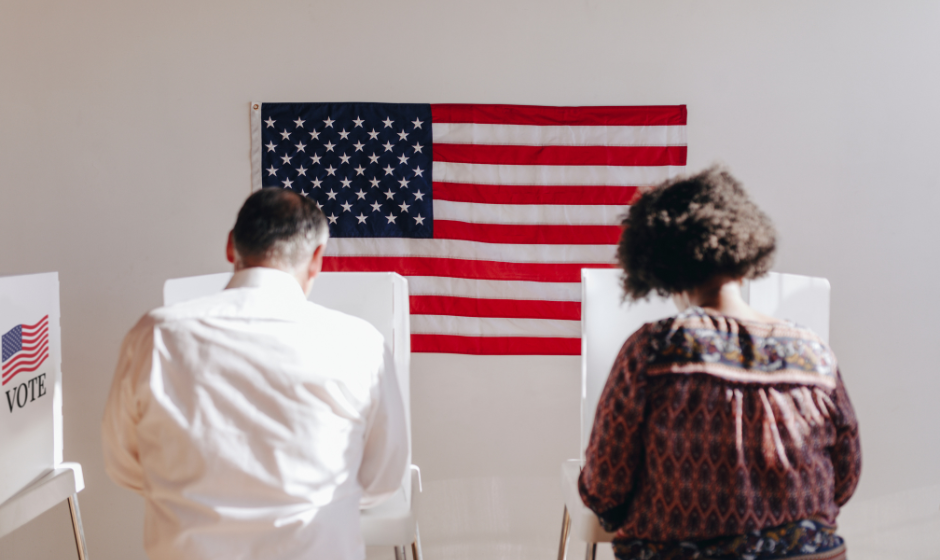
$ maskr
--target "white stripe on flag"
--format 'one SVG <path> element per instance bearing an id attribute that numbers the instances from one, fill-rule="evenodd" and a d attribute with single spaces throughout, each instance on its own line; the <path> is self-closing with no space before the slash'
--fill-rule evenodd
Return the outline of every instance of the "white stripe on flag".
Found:
<path id="1" fill-rule="evenodd" d="M 499 244 L 447 239 L 373 238 L 332 238 L 327 244 L 326 255 L 348 257 L 375 257 L 398 256 L 444 258 L 521 263 L 590 263 L 613 264 L 615 259 L 616 245 L 552 245 L 530 244 Z"/>
<path id="2" fill-rule="evenodd" d="M 561 186 L 646 186 L 658 184 L 684 170 L 684 166 L 592 166 L 586 165 L 574 166 L 552 165 L 502 165 L 458 163 L 433 161 L 433 177 L 435 182 L 463 183 L 505 185 Z"/>
<path id="3" fill-rule="evenodd" d="M 465 144 L 516 145 L 599 146 L 685 146 L 687 142 L 686 126 L 682 125 L 656 126 L 548 126 L 460 123 L 433 123 L 432 128 L 434 143 Z"/>
<path id="4" fill-rule="evenodd" d="M 580 321 L 533 319 L 493 318 L 462 317 L 443 315 L 410 315 L 411 334 L 436 334 L 470 336 L 495 336 L 550 337 L 578 338 L 582 335 Z"/>
<path id="5" fill-rule="evenodd" d="M 532 205 L 489 204 L 433 200 L 434 220 L 450 220 L 471 223 L 489 224 L 546 225 L 619 225 L 628 207 L 617 205 Z"/>
<path id="6" fill-rule="evenodd" d="M 493 299 L 556 301 L 580 302 L 581 298 L 581 283 L 573 283 L 481 280 L 427 276 L 408 276 L 409 295 L 444 296 Z"/>

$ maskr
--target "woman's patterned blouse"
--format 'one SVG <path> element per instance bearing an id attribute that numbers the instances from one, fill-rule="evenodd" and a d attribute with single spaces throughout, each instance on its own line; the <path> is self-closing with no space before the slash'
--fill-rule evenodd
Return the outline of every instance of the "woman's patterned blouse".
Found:
<path id="1" fill-rule="evenodd" d="M 769 324 L 740 320 L 692 308 L 675 317 L 643 326 L 626 341 L 615 362 L 599 402 L 579 484 L 583 501 L 596 513 L 607 530 L 617 530 L 617 539 L 645 539 L 655 541 L 698 540 L 741 534 L 803 519 L 815 519 L 834 525 L 839 508 L 853 493 L 862 469 L 857 421 L 830 348 L 813 332 L 790 323 Z"/>

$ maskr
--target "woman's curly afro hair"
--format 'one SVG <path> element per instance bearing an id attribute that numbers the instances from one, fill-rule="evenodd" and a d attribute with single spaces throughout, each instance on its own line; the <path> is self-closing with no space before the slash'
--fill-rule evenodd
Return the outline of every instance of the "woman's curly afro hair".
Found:
<path id="1" fill-rule="evenodd" d="M 642 194 L 631 206 L 622 223 L 624 227 L 618 249 L 618 260 L 625 272 L 622 282 L 625 298 L 635 300 L 643 299 L 653 292 L 666 296 L 699 287 L 718 276 L 733 278 L 757 278 L 767 273 L 771 266 L 776 247 L 776 232 L 770 219 L 748 197 L 741 184 L 724 168 L 712 167 L 697 174 L 668 181 Z"/>

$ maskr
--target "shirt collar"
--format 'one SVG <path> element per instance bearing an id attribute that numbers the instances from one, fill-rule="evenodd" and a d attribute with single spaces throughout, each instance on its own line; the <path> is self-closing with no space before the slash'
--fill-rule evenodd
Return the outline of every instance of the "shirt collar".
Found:
<path id="1" fill-rule="evenodd" d="M 283 294 L 293 294 L 302 299 L 307 299 L 296 278 L 288 273 L 276 269 L 264 267 L 251 267 L 235 272 L 225 289 L 242 288 L 259 288 L 274 291 Z"/>

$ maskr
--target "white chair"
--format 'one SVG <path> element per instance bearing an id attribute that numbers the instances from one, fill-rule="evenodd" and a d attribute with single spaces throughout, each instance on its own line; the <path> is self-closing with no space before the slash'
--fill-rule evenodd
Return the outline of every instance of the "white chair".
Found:
<path id="1" fill-rule="evenodd" d="M 411 546 L 413 560 L 418 560 L 422 558 L 419 528 L 416 520 L 419 502 L 417 498 L 421 491 L 420 469 L 412 464 L 407 475 L 410 483 L 407 489 L 404 484 L 393 496 L 375 507 L 361 510 L 361 529 L 365 543 L 369 546 L 394 546 L 395 560 L 407 560 L 407 546 Z"/>
<path id="2" fill-rule="evenodd" d="M 309 299 L 316 303 L 366 320 L 381 332 L 393 354 L 405 409 L 410 448 L 411 431 L 410 408 L 410 338 L 409 305 L 407 279 L 395 273 L 368 273 L 324 272 L 317 277 Z M 418 499 L 421 489 L 420 469 L 412 464 L 403 477 L 401 487 L 393 496 L 375 507 L 361 510 L 361 530 L 366 546 L 393 546 L 396 560 L 405 560 L 410 545 L 414 560 L 421 560 L 421 547 L 417 519 Z M 164 287 L 164 304 L 170 304 L 222 291 L 232 277 L 231 273 L 216 274 L 167 280 Z"/>
<path id="3" fill-rule="evenodd" d="M 670 299 L 655 296 L 646 301 L 624 304 L 620 285 L 621 271 L 617 269 L 582 269 L 582 319 L 581 457 L 562 463 L 562 484 L 565 503 L 558 556 L 559 560 L 566 559 L 568 541 L 572 535 L 586 543 L 586 560 L 595 559 L 597 543 L 611 542 L 614 535 L 603 530 L 595 514 L 582 503 L 578 490 L 578 478 L 592 427 L 596 408 L 614 360 L 625 340 L 643 324 L 676 314 L 677 310 Z M 743 284 L 742 295 L 756 310 L 769 315 L 793 320 L 812 329 L 828 342 L 829 330 L 829 283 L 825 279 L 773 272 L 761 279 Z"/>

